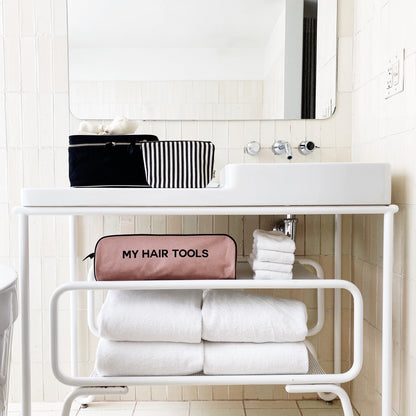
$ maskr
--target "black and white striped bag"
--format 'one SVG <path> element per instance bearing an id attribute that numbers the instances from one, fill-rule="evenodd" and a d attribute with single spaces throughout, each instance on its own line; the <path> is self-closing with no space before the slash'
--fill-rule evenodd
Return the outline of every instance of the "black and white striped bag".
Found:
<path id="1" fill-rule="evenodd" d="M 205 188 L 211 180 L 213 176 L 214 154 L 215 148 L 213 143 L 208 141 L 161 141 L 155 142 L 142 143 L 142 149 L 145 172 L 148 184 L 154 188 Z"/>

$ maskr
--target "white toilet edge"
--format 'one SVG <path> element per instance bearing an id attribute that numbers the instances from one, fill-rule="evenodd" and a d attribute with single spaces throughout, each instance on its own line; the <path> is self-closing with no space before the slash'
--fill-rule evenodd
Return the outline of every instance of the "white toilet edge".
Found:
<path id="1" fill-rule="evenodd" d="M 0 265 L 0 293 L 1 293 L 10 289 L 11 287 L 16 286 L 17 282 L 17 275 L 16 273 L 11 267 L 3 265 Z"/>
<path id="2" fill-rule="evenodd" d="M 12 326 L 14 322 L 17 318 L 18 312 L 17 287 L 17 274 L 11 267 L 0 265 L 0 334 L 8 328 Z"/>

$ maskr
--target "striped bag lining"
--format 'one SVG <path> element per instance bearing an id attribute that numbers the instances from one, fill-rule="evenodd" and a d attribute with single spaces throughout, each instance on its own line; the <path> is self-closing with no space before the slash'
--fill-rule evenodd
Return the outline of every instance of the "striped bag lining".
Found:
<path id="1" fill-rule="evenodd" d="M 214 154 L 215 148 L 212 142 L 206 141 L 161 141 L 155 142 L 141 143 L 146 177 L 149 186 L 156 188 L 205 188 L 211 180 L 213 175 Z"/>

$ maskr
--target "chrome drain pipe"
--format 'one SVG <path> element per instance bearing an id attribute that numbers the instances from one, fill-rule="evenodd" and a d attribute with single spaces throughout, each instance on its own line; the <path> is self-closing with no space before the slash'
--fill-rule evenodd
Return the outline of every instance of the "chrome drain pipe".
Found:
<path id="1" fill-rule="evenodd" d="M 275 225 L 273 229 L 275 231 L 280 231 L 291 238 L 294 242 L 296 238 L 296 236 L 297 224 L 298 220 L 295 215 L 289 214 L 288 214 L 285 219 L 279 220 Z"/>

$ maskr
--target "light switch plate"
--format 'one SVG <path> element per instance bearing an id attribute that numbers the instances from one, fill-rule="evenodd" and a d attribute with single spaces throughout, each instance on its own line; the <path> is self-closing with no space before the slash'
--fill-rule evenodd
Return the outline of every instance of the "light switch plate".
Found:
<path id="1" fill-rule="evenodd" d="M 404 89 L 404 64 L 405 50 L 401 49 L 395 56 L 390 59 L 387 64 L 385 84 L 385 98 L 387 99 L 403 91 Z"/>

